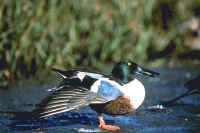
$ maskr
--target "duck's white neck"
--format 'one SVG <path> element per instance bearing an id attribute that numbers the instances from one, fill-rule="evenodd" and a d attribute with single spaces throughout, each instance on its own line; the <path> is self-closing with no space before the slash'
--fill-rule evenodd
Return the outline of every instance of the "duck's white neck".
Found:
<path id="1" fill-rule="evenodd" d="M 145 89 L 143 85 L 139 80 L 135 79 L 134 80 L 129 82 L 129 83 L 123 85 L 123 88 L 122 86 L 121 90 L 125 95 L 130 97 L 131 103 L 134 107 L 136 109 L 141 105 L 144 100 L 145 96 Z"/>

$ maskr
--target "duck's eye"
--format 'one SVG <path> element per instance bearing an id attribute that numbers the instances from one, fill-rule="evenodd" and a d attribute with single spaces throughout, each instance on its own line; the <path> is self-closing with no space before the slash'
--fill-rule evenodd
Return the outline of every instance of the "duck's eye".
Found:
<path id="1" fill-rule="evenodd" d="M 133 64 L 130 62 L 128 62 L 127 65 L 130 66 Z"/>

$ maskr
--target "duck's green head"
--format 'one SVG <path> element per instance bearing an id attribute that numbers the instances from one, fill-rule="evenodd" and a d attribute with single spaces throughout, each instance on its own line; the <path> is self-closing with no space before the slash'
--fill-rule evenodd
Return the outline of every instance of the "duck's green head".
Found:
<path id="1" fill-rule="evenodd" d="M 126 83 L 134 79 L 136 74 L 140 74 L 152 77 L 154 77 L 160 74 L 144 68 L 143 68 L 132 61 L 128 60 L 126 61 L 122 61 L 115 65 L 112 71 L 112 76 L 121 81 L 124 83 Z"/>

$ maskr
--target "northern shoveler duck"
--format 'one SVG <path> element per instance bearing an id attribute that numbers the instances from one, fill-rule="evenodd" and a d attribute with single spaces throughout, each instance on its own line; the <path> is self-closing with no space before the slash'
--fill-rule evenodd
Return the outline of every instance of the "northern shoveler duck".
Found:
<path id="1" fill-rule="evenodd" d="M 70 111 L 74 109 L 78 109 L 81 107 L 89 105 L 92 109 L 96 111 L 98 114 L 99 127 L 108 130 L 117 130 L 121 129 L 117 126 L 110 125 L 106 125 L 102 117 L 102 113 L 113 115 L 119 115 L 126 114 L 132 111 L 137 109 L 142 103 L 145 97 L 145 90 L 143 84 L 138 80 L 135 77 L 136 74 L 141 74 L 146 75 L 152 77 L 159 75 L 159 73 L 148 70 L 139 66 L 135 63 L 131 61 L 122 61 L 114 66 L 112 72 L 112 76 L 108 76 L 103 74 L 91 72 L 84 70 L 74 69 L 65 71 L 54 69 L 52 70 L 58 73 L 63 77 L 63 81 L 56 87 L 50 90 L 52 94 L 41 102 L 40 106 L 41 110 L 40 117 L 44 117 L 63 112 Z"/>
<path id="2" fill-rule="evenodd" d="M 195 78 L 186 82 L 184 85 L 188 90 L 184 93 L 179 96 L 176 97 L 171 100 L 163 102 L 162 101 L 162 105 L 166 106 L 170 106 L 171 105 L 180 99 L 184 97 L 189 96 L 195 94 L 200 94 L 200 83 L 199 85 L 200 81 L 200 75 Z"/>

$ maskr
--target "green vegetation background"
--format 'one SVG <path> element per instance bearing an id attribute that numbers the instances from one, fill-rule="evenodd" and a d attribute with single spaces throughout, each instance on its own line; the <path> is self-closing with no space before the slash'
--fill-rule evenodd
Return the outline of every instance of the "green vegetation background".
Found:
<path id="1" fill-rule="evenodd" d="M 192 48 L 186 44 L 190 25 L 183 26 L 193 16 L 198 19 L 200 3 L 196 0 L 164 0 L 162 1 L 148 0 L 63 0 L 2 0 L 0 2 L 0 80 L 7 80 L 9 79 L 14 80 L 24 77 L 28 77 L 32 75 L 37 75 L 43 72 L 48 72 L 52 67 L 67 68 L 71 67 L 88 66 L 95 68 L 99 68 L 104 64 L 111 64 L 125 58 L 129 58 L 140 64 L 149 64 L 153 66 L 164 64 L 184 63 L 184 61 L 178 61 L 180 52 L 188 51 Z M 157 58 L 157 51 L 161 51 Z M 166 56 L 164 50 L 166 50 Z"/>

